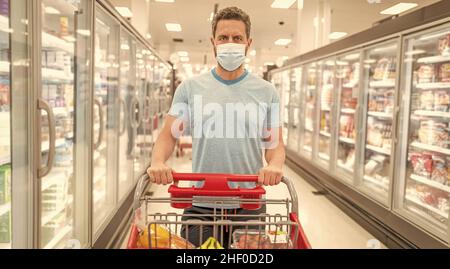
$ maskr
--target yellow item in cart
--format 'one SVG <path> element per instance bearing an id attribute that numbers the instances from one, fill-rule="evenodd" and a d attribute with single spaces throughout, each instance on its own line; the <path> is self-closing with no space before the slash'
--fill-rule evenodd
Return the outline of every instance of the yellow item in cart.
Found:
<path id="1" fill-rule="evenodd" d="M 198 249 L 224 249 L 220 244 L 214 237 L 210 237 L 206 242 L 202 244 L 202 246 Z"/>
<path id="2" fill-rule="evenodd" d="M 151 247 L 152 249 L 156 248 L 161 249 L 195 249 L 194 245 L 177 235 L 172 233 L 164 226 L 155 224 L 151 224 L 150 229 Z M 140 233 L 137 245 L 140 248 L 150 248 L 149 240 L 148 227 Z"/>

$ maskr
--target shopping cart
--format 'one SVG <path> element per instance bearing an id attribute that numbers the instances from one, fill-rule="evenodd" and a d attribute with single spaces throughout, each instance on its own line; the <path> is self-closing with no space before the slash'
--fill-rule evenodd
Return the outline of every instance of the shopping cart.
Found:
<path id="1" fill-rule="evenodd" d="M 257 249 L 271 248 L 284 249 L 310 249 L 311 247 L 299 221 L 298 214 L 298 201 L 295 189 L 291 181 L 284 177 L 282 181 L 286 186 L 290 195 L 290 199 L 264 199 L 265 189 L 257 184 L 252 189 L 230 188 L 228 182 L 258 182 L 258 176 L 243 175 L 202 174 L 183 174 L 173 173 L 174 184 L 169 187 L 170 198 L 154 198 L 144 193 L 150 178 L 146 175 L 142 175 L 136 188 L 133 207 L 135 216 L 135 221 L 132 226 L 128 244 L 128 249 L 138 249 L 143 247 L 138 245 L 138 239 L 140 235 L 140 230 L 136 222 L 139 220 L 144 223 L 147 231 L 151 231 L 152 226 L 160 225 L 169 231 L 168 244 L 158 246 L 158 237 L 157 230 L 147 233 L 148 248 L 157 249 L 172 246 L 171 237 L 180 235 L 182 228 L 189 231 L 189 227 L 197 226 L 200 230 L 198 242 L 204 242 L 207 238 L 203 238 L 203 230 L 212 228 L 214 237 L 220 245 L 224 246 L 224 230 L 228 230 L 231 235 L 239 231 L 240 235 L 245 235 L 243 244 L 241 241 L 240 247 L 236 247 L 236 242 L 231 243 L 235 236 L 228 236 L 228 245 L 232 248 Z M 153 206 L 162 203 L 170 203 L 171 207 L 177 209 L 184 209 L 191 208 L 193 204 L 215 204 L 216 208 L 211 215 L 187 215 L 176 213 L 151 213 L 149 209 Z M 229 216 L 223 208 L 229 206 L 238 204 L 242 209 L 256 210 L 269 205 L 281 208 L 280 213 L 275 214 L 245 215 L 233 215 L 234 221 L 227 220 Z M 181 181 L 203 182 L 203 186 L 199 188 L 193 187 L 178 187 Z M 256 235 L 256 242 L 247 242 L 251 237 L 246 235 Z M 189 233 L 186 233 L 186 244 L 184 248 L 189 248 Z M 208 221 L 197 220 L 200 217 L 208 217 Z M 267 246 L 268 232 L 271 244 Z"/>

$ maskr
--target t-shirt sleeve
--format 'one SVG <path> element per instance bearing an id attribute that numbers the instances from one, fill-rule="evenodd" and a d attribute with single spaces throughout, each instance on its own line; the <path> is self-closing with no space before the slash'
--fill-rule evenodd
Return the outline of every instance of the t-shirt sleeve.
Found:
<path id="1" fill-rule="evenodd" d="M 280 116 L 281 116 L 280 103 L 280 98 L 277 92 L 273 86 L 272 88 L 272 95 L 271 102 L 268 106 L 267 112 L 266 119 L 264 124 L 267 129 L 278 128 L 282 127 Z"/>
<path id="2" fill-rule="evenodd" d="M 186 113 L 188 112 L 188 100 L 187 87 L 186 83 L 181 83 L 176 90 L 173 99 L 171 107 L 168 113 L 169 115 L 177 118 L 186 117 Z"/>

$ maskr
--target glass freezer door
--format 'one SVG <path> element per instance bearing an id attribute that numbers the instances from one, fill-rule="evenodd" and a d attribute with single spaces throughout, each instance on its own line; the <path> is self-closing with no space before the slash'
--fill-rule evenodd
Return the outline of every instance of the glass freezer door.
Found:
<path id="1" fill-rule="evenodd" d="M 337 112 L 337 125 L 338 123 L 337 135 L 338 139 L 337 144 L 337 159 L 336 164 L 337 170 L 341 172 L 342 178 L 352 181 L 355 169 L 356 157 L 356 148 L 357 130 L 356 126 L 357 119 L 356 114 L 358 102 L 360 71 L 360 53 L 354 53 L 338 58 L 336 62 L 337 70 L 336 74 L 339 97 L 339 106 Z"/>
<path id="2" fill-rule="evenodd" d="M 318 140 L 317 155 L 316 157 L 320 164 L 328 168 L 329 168 L 331 152 L 332 128 L 333 124 L 332 123 L 333 111 L 335 96 L 335 64 L 334 60 L 329 59 L 319 63 L 319 89 L 320 99 L 318 100 L 320 113 L 319 114 L 319 118 L 317 123 L 319 126 Z"/>
<path id="3" fill-rule="evenodd" d="M 120 25 L 97 5 L 95 17 L 95 82 L 93 112 L 93 143 L 94 147 L 93 160 L 93 219 L 94 233 L 98 233 L 113 211 L 117 202 L 116 192 L 117 188 L 117 171 L 118 135 L 120 132 L 120 127 L 119 117 L 120 112 L 119 89 L 119 79 Z M 131 107 L 134 107 L 135 101 L 132 101 Z"/>
<path id="4" fill-rule="evenodd" d="M 315 63 L 307 64 L 304 70 L 306 79 L 301 83 L 302 91 L 302 97 L 301 102 L 303 103 L 302 110 L 302 116 L 301 118 L 302 122 L 301 135 L 300 133 L 301 141 L 300 151 L 305 157 L 311 158 L 312 156 L 313 146 L 314 142 L 313 142 L 316 123 L 316 115 L 317 107 L 316 103 L 317 89 L 317 64 Z"/>
<path id="5" fill-rule="evenodd" d="M 130 117 L 131 113 L 130 109 L 132 104 L 136 86 L 135 73 L 135 69 L 136 45 L 130 34 L 126 30 L 122 29 L 121 33 L 120 54 L 121 65 L 120 70 L 120 95 L 119 99 L 120 109 L 120 120 L 119 143 L 119 172 L 118 181 L 119 195 L 118 200 L 121 201 L 132 187 L 133 183 L 134 171 L 133 152 L 135 140 L 135 134 Z M 95 152 L 97 158 L 101 153 Z"/>
<path id="6" fill-rule="evenodd" d="M 300 86 L 302 82 L 302 67 L 294 68 L 291 73 L 290 92 L 291 98 L 290 96 L 289 113 L 289 117 L 291 120 L 289 123 L 289 128 L 288 141 L 287 148 L 295 152 L 299 152 L 299 142 L 300 138 L 299 134 L 300 124 L 300 110 L 301 106 L 300 99 L 301 88 Z"/>
<path id="7" fill-rule="evenodd" d="M 89 80 L 88 57 L 89 35 L 88 20 L 88 1 L 79 1 L 73 4 L 67 1 L 59 0 L 43 0 L 42 5 L 42 49 L 41 78 L 42 84 L 39 108 L 47 112 L 41 114 L 40 126 L 41 134 L 41 165 L 46 168 L 39 170 L 40 184 L 40 226 L 39 243 L 41 248 L 66 248 L 70 239 L 77 239 L 81 245 L 87 244 L 87 213 L 87 180 L 86 167 L 87 151 L 83 149 L 89 144 L 86 139 L 87 135 L 85 123 L 87 118 L 87 105 L 85 97 L 88 93 Z"/>
<path id="8" fill-rule="evenodd" d="M 400 182 L 396 199 L 396 207 L 409 218 L 416 223 L 448 241 L 450 200 L 450 80 L 450 24 L 405 38 L 405 50 L 402 61 L 404 62 L 402 81 L 404 89 L 402 99 L 402 113 L 400 127 L 400 136 L 401 144 L 399 169 L 400 173 L 398 177 Z"/>
<path id="9" fill-rule="evenodd" d="M 289 113 L 290 97 L 290 75 L 291 71 L 290 70 L 286 70 L 286 71 L 281 72 L 281 91 L 282 91 L 280 96 L 281 100 L 281 119 L 283 123 L 283 140 L 285 145 L 289 144 L 288 143 L 287 139 L 289 135 L 289 123 L 290 117 Z"/>
<path id="10" fill-rule="evenodd" d="M 145 88 L 146 78 L 145 61 L 146 51 L 142 45 L 138 44 L 137 46 L 136 61 L 136 89 L 135 93 L 136 101 L 133 105 L 132 110 L 132 116 L 135 123 L 136 140 L 135 145 L 134 153 L 135 159 L 135 163 L 134 168 L 135 176 L 138 176 L 144 172 L 145 166 L 145 156 L 147 147 L 146 142 L 145 123 L 143 119 L 144 106 L 145 102 Z"/>
<path id="11" fill-rule="evenodd" d="M 365 126 L 365 133 L 363 153 L 363 162 L 362 171 L 358 171 L 358 175 L 362 173 L 362 177 L 358 177 L 362 188 L 369 195 L 387 205 L 391 181 L 391 159 L 393 139 L 393 127 L 394 111 L 396 102 L 395 97 L 397 69 L 397 63 L 398 45 L 396 41 L 381 44 L 364 52 L 363 69 L 364 112 L 363 126 Z"/>

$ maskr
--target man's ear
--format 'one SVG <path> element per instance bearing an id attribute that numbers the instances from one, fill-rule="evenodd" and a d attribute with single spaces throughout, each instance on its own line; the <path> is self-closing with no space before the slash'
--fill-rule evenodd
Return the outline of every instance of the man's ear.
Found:
<path id="1" fill-rule="evenodd" d="M 248 39 L 247 47 L 246 56 L 247 56 L 253 41 L 253 39 L 251 38 Z"/>

